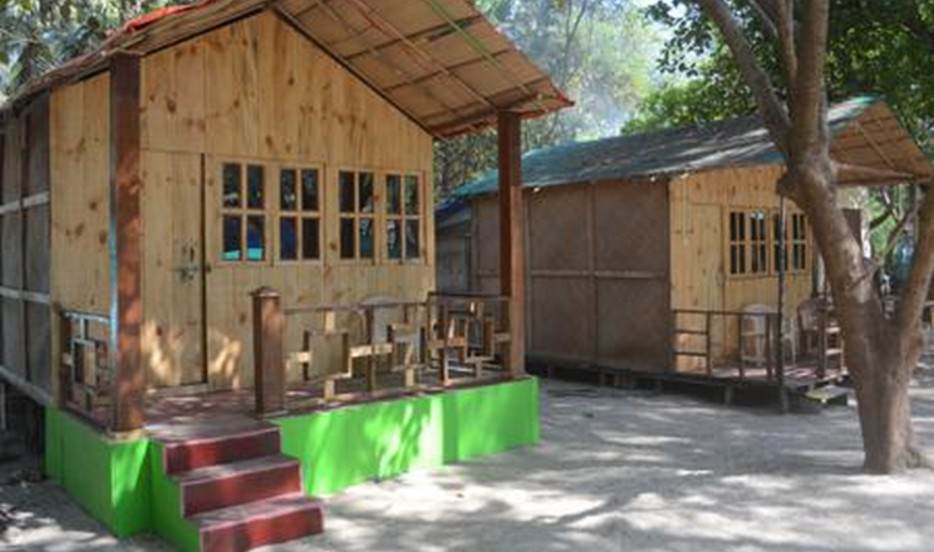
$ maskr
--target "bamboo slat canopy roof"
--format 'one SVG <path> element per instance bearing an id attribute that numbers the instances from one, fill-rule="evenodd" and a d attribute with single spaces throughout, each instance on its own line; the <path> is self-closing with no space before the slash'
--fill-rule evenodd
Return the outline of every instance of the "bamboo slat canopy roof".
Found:
<path id="1" fill-rule="evenodd" d="M 107 69 L 109 56 L 118 51 L 148 54 L 265 9 L 273 11 L 318 45 L 431 134 L 442 137 L 471 132 L 493 124 L 499 111 L 514 111 L 533 118 L 573 104 L 547 76 L 498 31 L 468 0 L 204 0 L 195 4 L 162 9 L 126 23 L 94 51 L 74 59 L 27 84 L 5 107 L 9 108 L 43 91 Z"/>
<path id="2" fill-rule="evenodd" d="M 692 127 L 629 135 L 535 150 L 523 156 L 523 186 L 542 187 L 568 184 L 647 177 L 664 177 L 725 167 L 779 164 L 784 161 L 757 116 L 748 116 Z M 908 181 L 929 181 L 934 174 L 930 160 L 884 102 L 872 96 L 859 96 L 832 106 L 828 115 L 833 138 L 830 152 L 838 162 L 856 165 L 893 176 L 902 175 L 902 179 L 885 180 L 887 184 Z M 494 171 L 458 189 L 456 193 L 463 196 L 496 192 L 497 177 Z M 841 179 L 839 185 L 878 185 L 864 174 L 861 178 Z"/>

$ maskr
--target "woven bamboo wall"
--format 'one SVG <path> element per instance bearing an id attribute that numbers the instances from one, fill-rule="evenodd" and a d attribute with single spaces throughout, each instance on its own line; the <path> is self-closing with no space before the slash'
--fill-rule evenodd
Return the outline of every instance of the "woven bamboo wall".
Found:
<path id="1" fill-rule="evenodd" d="M 664 182 L 633 181 L 561 186 L 525 193 L 526 211 L 528 302 L 528 346 L 530 355 L 557 360 L 623 366 L 641 370 L 663 370 L 667 364 L 669 320 L 667 189 Z M 495 197 L 483 197 L 474 202 L 475 283 L 480 290 L 495 291 L 498 285 L 498 208 Z"/>

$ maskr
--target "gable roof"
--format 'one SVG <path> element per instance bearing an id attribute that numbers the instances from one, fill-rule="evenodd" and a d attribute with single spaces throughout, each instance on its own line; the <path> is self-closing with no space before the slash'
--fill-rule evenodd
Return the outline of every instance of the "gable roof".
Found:
<path id="1" fill-rule="evenodd" d="M 712 123 L 701 126 L 622 136 L 540 149 L 526 153 L 522 159 L 523 187 L 542 187 L 587 182 L 680 174 L 733 166 L 781 164 L 783 159 L 757 116 L 747 116 Z M 859 96 L 832 106 L 828 114 L 829 122 L 834 138 L 832 152 L 836 158 L 876 168 L 894 170 L 893 159 L 899 161 L 899 168 L 923 177 L 932 174 L 930 163 L 884 103 L 872 96 Z M 499 174 L 495 170 L 454 191 L 455 195 L 466 196 L 497 192 Z M 868 133 L 887 134 L 886 143 L 873 143 Z M 884 148 L 892 150 L 890 155 L 879 154 L 875 150 Z"/>
<path id="2" fill-rule="evenodd" d="M 297 29 L 431 134 L 444 137 L 477 130 L 495 123 L 498 111 L 516 111 L 527 117 L 536 117 L 573 104 L 542 70 L 530 61 L 467 0 L 203 0 L 194 4 L 161 9 L 124 24 L 96 49 L 70 61 L 28 83 L 2 110 L 7 110 L 47 90 L 107 70 L 110 57 L 118 50 L 146 55 L 268 8 Z"/>

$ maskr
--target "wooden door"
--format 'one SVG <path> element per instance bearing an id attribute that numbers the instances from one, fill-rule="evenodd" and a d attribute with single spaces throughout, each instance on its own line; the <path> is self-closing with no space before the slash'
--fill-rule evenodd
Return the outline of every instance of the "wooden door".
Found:
<path id="1" fill-rule="evenodd" d="M 203 241 L 203 197 L 202 156 L 195 154 L 152 152 L 146 151 L 142 159 L 143 196 L 142 200 L 144 261 L 143 296 L 144 309 L 143 344 L 144 363 L 148 366 L 148 384 L 153 387 L 160 387 L 202 383 L 206 381 L 205 361 Z"/>

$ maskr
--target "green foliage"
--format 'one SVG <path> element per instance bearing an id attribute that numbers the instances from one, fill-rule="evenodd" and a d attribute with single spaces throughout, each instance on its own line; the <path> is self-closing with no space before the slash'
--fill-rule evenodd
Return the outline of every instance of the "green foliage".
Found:
<path id="1" fill-rule="evenodd" d="M 160 7 L 168 5 L 189 3 L 194 0 L 0 0 L 0 92 L 11 94 L 31 79 L 48 71 L 61 63 L 86 51 L 104 39 L 109 31 L 128 19 Z"/>
<path id="2" fill-rule="evenodd" d="M 929 0 L 832 0 L 826 84 L 829 101 L 836 102 L 857 95 L 870 93 L 883 98 L 899 116 L 905 127 L 929 154 L 934 152 L 931 130 L 934 126 L 934 3 Z M 622 130 L 628 132 L 687 125 L 755 112 L 755 103 L 737 71 L 731 56 L 696 3 L 685 0 L 658 0 L 647 10 L 650 17 L 672 31 L 660 57 L 659 68 L 671 81 L 654 92 L 642 103 L 636 116 Z M 873 222 L 870 240 L 879 263 L 897 223 L 897 219 L 911 209 L 914 193 L 901 193 L 885 198 L 886 191 L 874 189 L 865 194 L 862 201 Z M 747 8 L 748 3 L 730 0 L 759 58 L 771 76 L 780 95 L 784 95 L 784 82 L 777 69 L 774 41 L 763 32 L 759 22 Z"/>
<path id="3" fill-rule="evenodd" d="M 651 86 L 652 61 L 660 41 L 634 0 L 477 0 L 475 4 L 576 102 L 576 106 L 537 120 L 526 122 L 523 127 L 523 146 L 526 150 L 615 133 L 628 115 L 648 93 Z M 488 133 L 437 143 L 435 148 L 436 186 L 440 196 L 496 166 L 495 134 Z"/>

